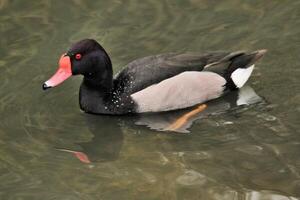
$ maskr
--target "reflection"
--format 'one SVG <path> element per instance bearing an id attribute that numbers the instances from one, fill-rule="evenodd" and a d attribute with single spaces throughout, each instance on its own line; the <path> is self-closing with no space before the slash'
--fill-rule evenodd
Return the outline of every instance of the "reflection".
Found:
<path id="1" fill-rule="evenodd" d="M 121 128 L 119 124 L 119 118 L 111 116 L 93 115 L 85 115 L 86 123 L 91 134 L 93 134 L 93 138 L 87 142 L 75 143 L 81 147 L 81 151 L 76 151 L 68 149 L 61 148 L 56 150 L 72 153 L 77 159 L 84 163 L 99 162 L 115 161 L 114 160 L 118 159 L 119 153 L 122 147 L 123 141 L 123 133 Z"/>
<path id="2" fill-rule="evenodd" d="M 141 125 L 149 127 L 151 129 L 162 131 L 173 131 L 178 132 L 185 133 L 189 132 L 188 128 L 190 128 L 194 121 L 199 119 L 204 118 L 210 115 L 215 115 L 223 113 L 238 106 L 255 104 L 264 100 L 257 95 L 253 89 L 249 86 L 246 86 L 237 91 L 231 92 L 221 98 L 211 101 L 206 104 L 199 105 L 189 109 L 187 109 L 162 113 L 149 114 L 139 115 L 139 117 L 134 124 Z M 177 123 L 179 119 L 183 119 L 186 115 L 191 115 L 185 123 L 180 123 L 179 127 Z M 198 110 L 200 112 L 194 112 Z M 176 129 L 173 128 L 175 125 Z"/>
<path id="3" fill-rule="evenodd" d="M 117 159 L 123 143 L 123 133 L 121 128 L 119 124 L 119 120 L 117 117 L 109 116 L 86 115 L 85 117 L 87 125 L 89 130 L 94 136 L 90 142 L 77 143 L 82 147 L 82 151 L 86 154 L 92 162 L 99 161 L 103 162 L 104 161 L 112 161 Z"/>
<path id="4" fill-rule="evenodd" d="M 129 124 L 142 125 L 158 131 L 172 131 L 184 133 L 189 132 L 188 128 L 190 128 L 194 121 L 207 117 L 210 115 L 217 115 L 242 105 L 249 105 L 264 101 L 263 99 L 257 95 L 251 87 L 247 86 L 238 91 L 232 92 L 221 98 L 193 108 L 176 111 L 161 113 L 137 115 L 133 116 L 123 116 L 119 117 L 115 116 L 93 115 L 85 114 L 84 116 L 89 132 L 93 134 L 93 138 L 87 142 L 75 143 L 80 146 L 80 150 L 76 151 L 72 149 L 59 148 L 56 150 L 71 153 L 79 160 L 83 163 L 99 162 L 112 161 L 118 159 L 119 153 L 122 147 L 123 141 L 123 132 L 120 123 L 124 123 L 130 126 Z M 178 121 L 188 115 L 190 116 L 186 120 L 178 126 Z"/>
<path id="5" fill-rule="evenodd" d="M 91 162 L 88 156 L 84 153 L 79 151 L 75 151 L 66 149 L 56 149 L 59 151 L 71 153 L 82 162 L 85 163 L 91 163 Z"/>

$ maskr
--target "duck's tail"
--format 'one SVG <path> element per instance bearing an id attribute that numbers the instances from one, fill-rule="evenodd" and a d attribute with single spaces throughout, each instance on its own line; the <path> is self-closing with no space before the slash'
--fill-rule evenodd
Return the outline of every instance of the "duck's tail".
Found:
<path id="1" fill-rule="evenodd" d="M 212 63 L 206 66 L 204 70 L 207 71 L 211 71 L 217 73 L 226 79 L 227 83 L 226 88 L 233 90 L 237 88 L 241 88 L 247 81 L 251 75 L 253 71 L 255 62 L 264 56 L 263 55 L 268 51 L 264 49 L 260 50 L 248 53 L 242 52 L 234 52 L 228 55 L 219 61 L 215 63 Z"/>

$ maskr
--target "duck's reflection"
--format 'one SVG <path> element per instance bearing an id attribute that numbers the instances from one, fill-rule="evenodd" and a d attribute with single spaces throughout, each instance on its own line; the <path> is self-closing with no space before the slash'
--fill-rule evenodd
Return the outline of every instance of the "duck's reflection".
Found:
<path id="1" fill-rule="evenodd" d="M 90 132 L 93 136 L 91 140 L 87 142 L 81 142 L 75 144 L 79 145 L 81 150 L 73 151 L 75 150 L 61 148 L 57 149 L 57 150 L 71 153 L 83 163 L 100 162 L 113 161 L 117 159 L 123 143 L 123 133 L 121 127 L 117 124 L 120 123 L 119 117 L 105 116 L 89 115 L 85 115 L 86 124 Z"/>
<path id="2" fill-rule="evenodd" d="M 155 130 L 164 131 L 189 132 L 188 128 L 190 128 L 194 121 L 199 119 L 204 118 L 210 115 L 215 115 L 223 113 L 238 106 L 254 104 L 262 101 L 262 98 L 257 95 L 253 89 L 249 86 L 242 87 L 240 90 L 228 93 L 227 95 L 223 97 L 207 103 L 204 108 L 199 110 L 200 111 L 193 115 L 186 121 L 177 126 L 178 120 L 184 116 L 189 114 L 189 113 L 193 114 L 192 112 L 200 107 L 195 107 L 178 111 L 167 112 L 163 113 L 153 114 L 140 115 L 138 119 L 136 119 L 135 124 L 138 125 L 143 125 Z"/>
<path id="3" fill-rule="evenodd" d="M 116 160 L 122 147 L 123 141 L 123 133 L 121 128 L 118 123 L 120 122 L 118 117 L 102 116 L 86 115 L 86 122 L 90 131 L 94 136 L 91 141 L 77 144 L 81 146 L 83 153 L 84 151 L 91 161 L 109 161 Z"/>
<path id="4" fill-rule="evenodd" d="M 81 151 L 75 151 L 67 149 L 59 149 L 59 150 L 72 153 L 75 156 L 83 163 L 112 161 L 118 159 L 119 153 L 122 147 L 123 141 L 123 132 L 120 123 L 125 124 L 129 126 L 134 125 L 136 130 L 136 125 L 143 125 L 155 130 L 162 131 L 188 132 L 188 128 L 192 125 L 194 121 L 211 115 L 217 115 L 242 105 L 250 105 L 262 101 L 262 98 L 257 95 L 251 87 L 247 86 L 242 88 L 238 91 L 232 92 L 225 96 L 214 101 L 207 103 L 204 109 L 194 115 L 175 129 L 174 128 L 170 129 L 178 119 L 194 110 L 195 108 L 186 109 L 177 111 L 168 112 L 153 114 L 146 114 L 128 117 L 123 117 L 96 115 L 85 115 L 86 123 L 89 130 L 93 135 L 92 139 L 87 142 L 76 143 L 81 147 Z"/>

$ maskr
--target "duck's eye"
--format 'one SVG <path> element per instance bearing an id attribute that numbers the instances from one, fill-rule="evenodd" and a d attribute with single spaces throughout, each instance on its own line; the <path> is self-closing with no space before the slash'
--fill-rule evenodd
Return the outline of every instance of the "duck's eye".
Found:
<path id="1" fill-rule="evenodd" d="M 78 53 L 78 54 L 75 55 L 75 59 L 78 60 L 80 60 L 82 57 L 82 55 Z"/>

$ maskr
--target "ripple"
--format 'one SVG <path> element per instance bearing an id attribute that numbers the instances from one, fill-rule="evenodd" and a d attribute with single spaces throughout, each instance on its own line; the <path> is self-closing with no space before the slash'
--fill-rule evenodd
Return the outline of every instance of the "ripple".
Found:
<path id="1" fill-rule="evenodd" d="M 201 185 L 205 184 L 207 180 L 205 176 L 193 170 L 186 170 L 183 175 L 179 176 L 176 180 L 177 183 L 181 185 L 187 186 L 196 185 Z"/>

